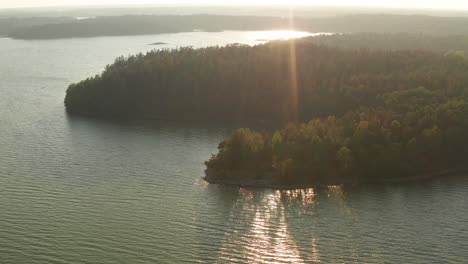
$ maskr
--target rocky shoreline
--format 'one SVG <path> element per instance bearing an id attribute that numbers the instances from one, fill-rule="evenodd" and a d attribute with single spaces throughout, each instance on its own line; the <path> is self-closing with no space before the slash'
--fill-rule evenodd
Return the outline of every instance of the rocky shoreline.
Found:
<path id="1" fill-rule="evenodd" d="M 221 173 L 214 169 L 208 168 L 205 172 L 205 177 L 202 178 L 207 182 L 211 184 L 234 186 L 248 188 L 258 188 L 282 190 L 303 189 L 307 189 L 317 187 L 347 185 L 374 184 L 390 184 L 412 182 L 425 181 L 430 180 L 444 176 L 468 173 L 468 169 L 456 169 L 444 170 L 432 173 L 419 175 L 412 177 L 388 179 L 384 180 L 364 182 L 362 181 L 349 181 L 347 182 L 331 181 L 327 183 L 303 184 L 292 184 L 288 185 L 280 184 L 275 184 L 272 179 L 276 176 L 274 172 L 262 173 L 246 171 L 239 171 L 223 172 Z"/>
<path id="2" fill-rule="evenodd" d="M 276 173 L 272 171 L 268 172 L 235 171 L 225 172 L 220 172 L 212 168 L 208 168 L 205 172 L 205 176 L 203 179 L 207 182 L 211 184 L 226 185 L 242 187 L 249 188 L 257 188 L 276 189 L 281 190 L 302 189 L 306 189 L 316 187 L 330 186 L 348 184 L 352 184 L 352 182 L 347 182 L 331 181 L 327 183 L 303 184 L 280 184 L 274 183 L 273 179 L 276 178 Z"/>

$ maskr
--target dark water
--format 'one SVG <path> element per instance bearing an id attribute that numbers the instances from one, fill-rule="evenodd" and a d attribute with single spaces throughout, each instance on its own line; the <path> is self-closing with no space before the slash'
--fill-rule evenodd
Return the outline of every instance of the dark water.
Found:
<path id="1" fill-rule="evenodd" d="M 106 123 L 94 120 L 66 117 L 63 105 L 64 92 L 68 84 L 98 72 L 117 56 L 153 49 L 146 44 L 162 41 L 169 43 L 168 47 L 188 45 L 202 46 L 235 42 L 253 43 L 261 37 L 238 32 L 196 33 L 153 36 L 37 41 L 0 40 L 0 263 L 10 264 L 31 263 L 248 263 L 468 263 L 468 177 L 452 177 L 419 184 L 407 184 L 382 187 L 337 188 L 284 191 L 244 189 L 208 185 L 201 180 L 204 168 L 203 163 L 232 129 L 200 125 L 155 124 L 151 125 Z"/>

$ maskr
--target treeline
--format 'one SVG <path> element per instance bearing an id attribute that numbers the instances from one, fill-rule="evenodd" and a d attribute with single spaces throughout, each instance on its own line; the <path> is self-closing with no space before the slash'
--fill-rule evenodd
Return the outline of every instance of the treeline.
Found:
<path id="1" fill-rule="evenodd" d="M 276 17 L 233 16 L 199 15 L 127 15 L 125 16 L 105 16 L 57 24 L 43 25 L 20 29 L 8 35 L 11 37 L 21 39 L 49 39 L 62 38 L 85 37 L 139 35 L 189 32 L 197 30 L 211 32 L 227 30 L 255 30 L 284 29 L 288 28 L 287 20 Z"/>
<path id="2" fill-rule="evenodd" d="M 421 87 L 417 88 L 386 93 L 381 95 L 382 105 L 377 107 L 354 109 L 339 117 L 331 116 L 326 118 L 316 119 L 304 124 L 292 125 L 274 133 L 260 133 L 245 129 L 239 129 L 228 139 L 219 145 L 219 153 L 213 156 L 206 164 L 210 173 L 209 182 L 220 183 L 250 184 L 261 186 L 311 186 L 319 184 L 372 183 L 428 178 L 438 174 L 466 169 L 468 161 L 468 105 L 465 96 L 446 96 L 443 88 L 432 90 Z M 244 175 L 252 175 L 250 180 Z"/>
<path id="3" fill-rule="evenodd" d="M 46 39 L 80 37 L 111 36 L 153 34 L 187 32 L 198 30 L 211 31 L 234 30 L 267 30 L 290 29 L 313 32 L 326 32 L 349 33 L 363 32 L 396 33 L 402 32 L 440 35 L 455 34 L 468 35 L 468 18 L 462 17 L 436 17 L 417 15 L 353 15 L 319 18 L 295 17 L 292 21 L 288 18 L 257 16 L 228 16 L 206 15 L 128 15 L 126 16 L 105 16 L 89 19 L 69 21 L 44 25 L 38 25 L 19 29 L 9 33 L 9 37 L 23 39 Z"/>
<path id="4" fill-rule="evenodd" d="M 468 54 L 468 35 L 434 35 L 422 34 L 400 33 L 388 33 L 384 34 L 374 33 L 357 33 L 353 34 L 344 34 L 322 35 L 311 37 L 307 39 L 316 44 L 342 48 L 353 49 L 393 50 L 426 50 L 448 54 L 463 55 Z"/>
<path id="5" fill-rule="evenodd" d="M 37 26 L 49 25 L 63 23 L 73 21 L 74 19 L 70 17 L 56 17 L 52 18 L 42 17 L 32 17 L 30 18 L 0 18 L 0 36 L 7 36 L 19 31 L 29 28 Z"/>
<path id="6" fill-rule="evenodd" d="M 381 95 L 390 92 L 404 90 L 422 86 L 431 91 L 442 89 L 444 96 L 464 95 L 468 81 L 468 64 L 461 56 L 450 56 L 422 51 L 395 51 L 345 50 L 316 45 L 306 40 L 279 41 L 253 47 L 240 45 L 197 49 L 187 48 L 154 51 L 125 58 L 120 57 L 101 74 L 72 85 L 68 88 L 65 103 L 68 113 L 107 118 L 156 118 L 235 121 L 260 120 L 286 122 L 300 120 L 306 121 L 318 116 L 340 115 L 352 109 L 379 106 L 382 102 Z"/>

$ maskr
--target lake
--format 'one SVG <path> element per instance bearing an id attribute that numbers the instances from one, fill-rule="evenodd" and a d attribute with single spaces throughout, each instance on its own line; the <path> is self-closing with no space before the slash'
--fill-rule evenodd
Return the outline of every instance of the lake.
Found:
<path id="1" fill-rule="evenodd" d="M 234 43 L 255 44 L 280 37 L 301 37 L 309 34 L 298 32 L 222 32 L 214 33 L 195 32 L 189 33 L 126 37 L 108 37 L 39 41 L 0 38 L 0 264 L 41 263 L 310 263 L 467 263 L 468 254 L 468 176 L 448 177 L 427 182 L 384 186 L 340 187 L 286 191 L 210 186 L 203 181 L 204 163 L 216 150 L 218 143 L 235 128 L 195 124 L 183 125 L 169 122 L 148 124 L 134 123 L 113 123 L 90 119 L 66 116 L 63 101 L 66 89 L 69 84 L 100 72 L 118 56 L 145 52 L 155 48 L 196 47 Z M 159 42 L 168 44 L 153 46 L 148 44 Z"/>

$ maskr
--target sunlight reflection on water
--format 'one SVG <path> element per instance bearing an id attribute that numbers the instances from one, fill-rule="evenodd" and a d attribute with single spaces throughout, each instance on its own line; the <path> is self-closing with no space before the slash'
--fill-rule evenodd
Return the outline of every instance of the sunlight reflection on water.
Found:
<path id="1" fill-rule="evenodd" d="M 224 239 L 224 245 L 219 256 L 220 263 L 224 261 L 231 262 L 240 261 L 236 252 L 242 252 L 244 260 L 249 263 L 305 263 L 304 257 L 302 257 L 295 239 L 291 234 L 288 225 L 286 209 L 289 203 L 299 204 L 303 207 L 313 207 L 316 203 L 315 198 L 317 193 L 312 189 L 305 189 L 277 191 L 273 191 L 266 193 L 262 193 L 252 190 L 240 188 L 239 191 L 239 198 L 236 203 L 231 212 L 230 219 L 233 225 L 239 226 L 241 230 L 226 233 Z M 314 263 L 319 263 L 319 253 L 316 239 L 312 239 L 313 243 L 309 253 Z"/>
<path id="2" fill-rule="evenodd" d="M 280 31 L 261 31 L 249 32 L 247 38 L 253 41 L 264 42 L 273 40 L 290 39 L 299 38 L 324 34 L 325 33 L 312 33 L 300 31 L 278 30 Z"/>

